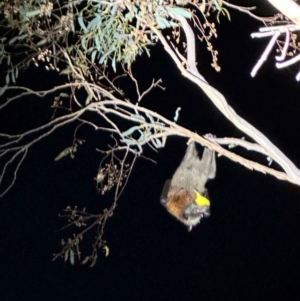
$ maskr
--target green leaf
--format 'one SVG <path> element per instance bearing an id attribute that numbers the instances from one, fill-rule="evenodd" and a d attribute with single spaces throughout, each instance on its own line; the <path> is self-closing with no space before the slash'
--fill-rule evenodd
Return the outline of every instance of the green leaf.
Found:
<path id="1" fill-rule="evenodd" d="M 40 14 L 40 10 L 34 10 L 36 11 L 26 12 L 25 16 L 27 20 L 28 20 L 33 17 L 39 14 Z"/>
<path id="2" fill-rule="evenodd" d="M 71 22 L 71 32 L 75 32 L 75 29 L 74 22 Z"/>
<path id="3" fill-rule="evenodd" d="M 5 78 L 6 84 L 7 85 L 9 85 L 10 81 L 9 74 L 8 72 Z"/>
<path id="4" fill-rule="evenodd" d="M 163 143 L 160 139 L 156 138 L 154 139 L 155 143 L 153 142 L 154 143 L 156 148 L 162 148 L 163 147 Z"/>
<path id="5" fill-rule="evenodd" d="M 156 16 L 156 20 L 158 24 L 158 26 L 162 29 L 173 27 L 174 29 L 174 27 L 178 27 L 179 25 L 176 23 L 172 21 L 170 21 L 160 16 Z"/>
<path id="6" fill-rule="evenodd" d="M 86 99 L 85 105 L 91 104 L 90 103 L 93 98 L 93 94 L 85 87 L 87 86 L 84 86 L 86 91 L 88 94 L 87 98 Z"/>
<path id="7" fill-rule="evenodd" d="M 156 19 L 157 25 L 158 23 L 159 28 L 164 29 L 168 27 L 170 27 L 170 25 L 168 21 L 164 18 L 160 17 L 162 16 L 157 16 Z"/>
<path id="8" fill-rule="evenodd" d="M 70 250 L 68 250 L 65 252 L 64 261 L 66 262 L 68 258 L 68 255 Z"/>
<path id="9" fill-rule="evenodd" d="M 91 29 L 91 30 L 99 28 L 100 24 L 101 26 L 102 20 L 100 14 L 97 13 L 95 18 L 90 21 L 87 27 L 87 30 Z"/>
<path id="10" fill-rule="evenodd" d="M 54 160 L 55 161 L 57 161 L 70 154 L 72 149 L 72 147 L 68 147 L 66 148 L 61 152 L 59 154 Z"/>
<path id="11" fill-rule="evenodd" d="M 86 37 L 83 37 L 81 40 L 81 44 L 84 50 L 87 51 L 86 42 L 85 44 L 86 40 Z"/>
<path id="12" fill-rule="evenodd" d="M 220 12 L 221 8 L 221 7 L 219 3 L 219 0 L 212 0 L 218 11 L 219 10 Z M 221 1 L 220 2 L 221 4 Z"/>
<path id="13" fill-rule="evenodd" d="M 138 9 L 137 6 L 134 5 L 133 8 L 134 13 L 137 14 L 138 13 Z"/>
<path id="14" fill-rule="evenodd" d="M 153 115 L 151 115 L 147 112 L 145 112 L 146 116 L 149 118 L 150 122 L 155 124 L 155 122 L 152 116 Z"/>
<path id="15" fill-rule="evenodd" d="M 87 29 L 83 21 L 83 16 L 82 11 L 80 11 L 78 17 L 78 21 L 81 28 L 86 34 L 87 30 Z"/>
<path id="16" fill-rule="evenodd" d="M 68 74 L 72 73 L 72 72 L 71 68 L 67 67 L 68 68 L 62 70 L 62 72 L 61 70 L 59 74 Z"/>
<path id="17" fill-rule="evenodd" d="M 85 264 L 89 261 L 90 257 L 91 256 L 86 256 L 85 258 L 81 263 L 81 264 Z"/>
<path id="18" fill-rule="evenodd" d="M 132 21 L 132 20 L 134 16 L 134 15 L 133 11 L 129 11 L 129 12 L 125 14 L 125 18 L 130 21 Z"/>
<path id="19" fill-rule="evenodd" d="M 187 10 L 183 8 L 179 7 L 173 7 L 169 9 L 168 8 L 168 12 L 176 16 L 176 15 L 179 16 L 184 16 L 182 17 L 186 18 L 190 19 L 192 16 L 192 14 Z"/>
<path id="20" fill-rule="evenodd" d="M 140 136 L 138 140 L 138 142 L 144 141 L 145 140 L 149 137 L 151 136 L 151 132 L 147 129 L 147 131 L 145 133 L 140 130 L 139 129 Z"/>
<path id="21" fill-rule="evenodd" d="M 229 21 L 231 21 L 230 14 L 228 10 L 224 8 L 223 9 L 222 11 L 225 12 L 224 16 L 226 14 Z"/>
<path id="22" fill-rule="evenodd" d="M 115 47 L 113 44 L 112 46 L 108 52 L 106 54 L 102 55 L 99 61 L 99 64 L 103 64 L 104 60 L 115 50 L 114 47 Z"/>
<path id="23" fill-rule="evenodd" d="M 94 50 L 93 51 L 91 55 L 91 62 L 94 63 L 95 59 L 95 57 L 98 51 L 96 49 Z"/>
<path id="24" fill-rule="evenodd" d="M 131 139 L 124 138 L 120 140 L 120 142 L 124 142 L 123 143 L 128 145 L 128 146 L 132 145 L 136 145 L 137 143 L 135 140 Z"/>
<path id="25" fill-rule="evenodd" d="M 148 48 L 143 46 L 144 47 L 142 47 L 148 56 L 149 58 L 150 56 L 150 52 Z"/>
<path id="26" fill-rule="evenodd" d="M 28 37 L 28 34 L 27 33 L 19 36 L 18 37 L 19 42 L 20 41 L 26 39 L 24 38 Z"/>
<path id="27" fill-rule="evenodd" d="M 71 249 L 70 251 L 70 262 L 73 266 L 74 264 L 74 253 Z"/>
<path id="28" fill-rule="evenodd" d="M 116 73 L 116 64 L 115 55 L 112 60 L 112 67 L 115 73 Z"/>
<path id="29" fill-rule="evenodd" d="M 125 137 L 130 135 L 137 130 L 140 130 L 140 126 L 134 126 L 130 128 L 129 129 L 122 133 L 121 134 L 122 137 Z"/>
<path id="30" fill-rule="evenodd" d="M 227 16 L 228 20 L 231 21 L 230 16 L 230 15 L 227 9 L 223 8 L 220 8 L 222 9 L 217 12 L 217 16 L 216 19 L 217 17 L 217 22 L 220 23 L 220 19 L 219 18 L 221 12 L 223 14 L 221 15 Z"/>
<path id="31" fill-rule="evenodd" d="M 45 43 L 49 40 L 46 38 L 40 41 L 35 45 L 40 46 L 41 46 L 45 44 Z"/>
<path id="32" fill-rule="evenodd" d="M 100 43 L 99 35 L 97 34 L 94 38 L 94 39 L 96 46 L 97 50 L 100 51 L 101 50 Z"/>
<path id="33" fill-rule="evenodd" d="M 178 27 L 179 25 L 176 23 L 172 21 L 169 21 L 170 26 L 174 28 L 174 27 Z"/>
<path id="34" fill-rule="evenodd" d="M 0 87 L 0 96 L 2 96 L 5 92 L 8 87 L 8 85 L 4 85 L 6 86 Z"/>
<path id="35" fill-rule="evenodd" d="M 19 72 L 19 70 L 17 66 L 15 69 L 15 78 L 18 78 Z"/>
<path id="36" fill-rule="evenodd" d="M 63 92 L 59 94 L 60 97 L 64 97 L 68 98 L 71 96 L 68 94 Z"/>
<path id="37" fill-rule="evenodd" d="M 141 120 L 141 122 L 145 122 L 145 118 L 143 116 L 136 114 L 131 114 L 130 117 L 134 117 L 133 118 Z"/>
<path id="38" fill-rule="evenodd" d="M 14 43 L 14 42 L 18 40 L 18 36 L 13 37 L 11 40 L 10 39 L 8 44 L 10 45 Z"/>
<path id="39" fill-rule="evenodd" d="M 13 70 L 12 69 L 11 75 L 12 81 L 15 85 L 16 83 L 16 82 Z"/>

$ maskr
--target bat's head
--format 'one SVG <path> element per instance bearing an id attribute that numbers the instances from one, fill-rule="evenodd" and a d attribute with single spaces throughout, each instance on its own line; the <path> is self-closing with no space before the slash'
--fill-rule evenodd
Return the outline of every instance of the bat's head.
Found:
<path id="1" fill-rule="evenodd" d="M 188 231 L 191 231 L 193 226 L 197 225 L 201 220 L 204 217 L 209 217 L 210 215 L 210 201 L 205 197 L 199 193 L 200 192 L 195 191 L 196 195 L 196 197 L 193 202 L 188 205 L 183 214 L 183 218 L 182 222 L 188 227 Z"/>
<path id="2" fill-rule="evenodd" d="M 192 227 L 200 223 L 201 219 L 204 217 L 210 217 L 210 202 L 205 196 L 201 195 L 198 191 L 194 191 L 194 194 L 182 189 L 181 190 L 171 194 L 166 205 L 166 207 L 170 214 L 171 214 L 188 227 L 188 230 L 191 231 Z"/>

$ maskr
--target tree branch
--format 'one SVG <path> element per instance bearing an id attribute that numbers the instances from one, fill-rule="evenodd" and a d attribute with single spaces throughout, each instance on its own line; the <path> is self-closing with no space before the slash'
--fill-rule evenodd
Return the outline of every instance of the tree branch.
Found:
<path id="1" fill-rule="evenodd" d="M 177 20 L 181 23 L 182 27 L 187 39 L 187 69 L 185 69 L 182 63 L 172 49 L 160 31 L 153 27 L 151 28 L 155 33 L 182 73 L 182 74 L 200 87 L 214 104 L 223 114 L 227 118 L 238 128 L 244 133 L 251 137 L 254 140 L 263 148 L 265 153 L 279 164 L 284 170 L 286 172 L 288 181 L 300 185 L 300 171 L 269 139 L 245 120 L 238 115 L 228 104 L 224 96 L 218 91 L 207 83 L 203 76 L 197 70 L 195 59 L 195 41 L 194 34 L 186 19 L 180 16 L 176 16 Z"/>

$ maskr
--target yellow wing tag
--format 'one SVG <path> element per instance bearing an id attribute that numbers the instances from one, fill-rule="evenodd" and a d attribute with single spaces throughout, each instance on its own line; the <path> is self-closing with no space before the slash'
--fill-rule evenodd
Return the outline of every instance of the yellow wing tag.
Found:
<path id="1" fill-rule="evenodd" d="M 195 202 L 196 202 L 198 206 L 210 206 L 210 201 L 205 197 L 201 195 L 198 191 L 194 190 L 196 194 L 196 197 Z"/>

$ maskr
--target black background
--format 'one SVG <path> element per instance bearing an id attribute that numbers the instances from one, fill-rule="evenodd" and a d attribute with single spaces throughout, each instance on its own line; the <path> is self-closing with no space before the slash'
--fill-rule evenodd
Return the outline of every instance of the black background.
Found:
<path id="1" fill-rule="evenodd" d="M 212 205 L 212 215 L 208 220 L 188 233 L 185 227 L 168 215 L 158 202 L 165 179 L 170 177 L 179 163 L 186 149 L 186 140 L 176 137 L 169 138 L 165 148 L 156 153 L 146 148 L 146 154 L 156 160 L 157 164 L 139 159 L 114 215 L 107 223 L 105 235 L 111 254 L 107 257 L 100 253 L 96 266 L 92 268 L 78 265 L 73 266 L 60 260 L 52 262 L 52 254 L 60 250 L 60 240 L 67 233 L 59 230 L 63 224 L 57 214 L 68 205 L 77 205 L 95 213 L 101 208 L 110 204 L 113 194 L 103 197 L 96 192 L 94 179 L 101 157 L 95 150 L 95 146 L 105 148 L 107 138 L 88 129 L 82 132 L 82 137 L 88 141 L 79 149 L 74 160 L 67 158 L 57 162 L 53 161 L 59 152 L 72 143 L 74 126 L 70 125 L 38 143 L 31 149 L 19 173 L 14 187 L 1 199 L 0 208 L 0 272 L 0 300 L 214 300 L 299 300 L 299 258 L 300 244 L 299 240 L 300 220 L 299 187 L 247 169 L 224 158 L 219 158 L 217 162 L 217 178 L 208 184 Z M 220 73 L 216 73 L 210 66 L 210 58 L 205 46 L 199 44 L 197 55 L 200 71 L 209 82 L 223 93 L 232 107 L 243 117 L 270 138 L 295 164 L 299 167 L 299 84 L 293 79 L 298 69 L 275 70 L 273 55 L 254 79 L 248 75 L 269 40 L 251 40 L 250 33 L 258 30 L 260 24 L 245 15 L 231 11 L 232 23 L 222 18 L 214 45 L 219 52 Z M 138 59 L 133 70 L 141 80 L 141 89 L 148 87 L 153 78 L 162 78 L 166 91 L 155 90 L 142 101 L 143 105 L 171 119 L 178 105 L 182 108 L 178 123 L 200 134 L 212 133 L 220 137 L 242 137 L 242 133 L 232 126 L 194 84 L 183 78 L 160 46 L 152 49 L 151 58 L 143 57 Z M 35 99 L 9 107 L 1 115 L 1 132 L 16 132 L 40 125 L 53 115 L 50 108 L 53 98 Z M 54 86 L 58 80 L 54 74 L 35 69 L 20 76 L 20 84 L 29 85 L 38 89 Z M 122 85 L 130 97 L 135 97 L 131 82 L 124 81 Z M 266 5 L 258 8 L 267 16 L 273 11 Z M 248 157 L 264 162 L 262 157 L 251 153 Z M 243 1 L 246 6 L 254 1 Z M 83 248 L 89 248 L 88 240 Z"/>

